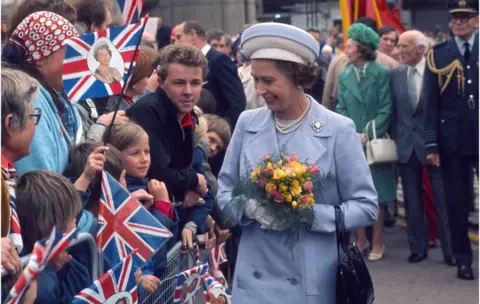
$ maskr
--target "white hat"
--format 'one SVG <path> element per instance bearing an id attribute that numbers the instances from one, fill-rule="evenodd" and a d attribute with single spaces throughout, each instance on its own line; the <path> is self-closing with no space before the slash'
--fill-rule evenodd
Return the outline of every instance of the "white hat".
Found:
<path id="1" fill-rule="evenodd" d="M 245 30 L 241 36 L 241 49 L 244 56 L 249 59 L 274 59 L 299 63 L 304 65 L 313 64 L 316 60 L 320 50 L 319 43 L 310 34 L 303 30 L 294 26 L 278 23 L 270 22 L 255 25 Z"/>

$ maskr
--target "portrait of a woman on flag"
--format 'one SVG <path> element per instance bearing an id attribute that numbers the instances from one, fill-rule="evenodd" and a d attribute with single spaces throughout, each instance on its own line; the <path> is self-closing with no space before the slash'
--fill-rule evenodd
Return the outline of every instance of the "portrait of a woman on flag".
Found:
<path id="1" fill-rule="evenodd" d="M 100 64 L 95 71 L 94 77 L 101 81 L 105 83 L 111 83 L 118 82 L 122 80 L 122 76 L 118 69 L 110 66 L 110 64 L 112 57 L 112 52 L 109 47 L 107 43 L 102 43 L 95 47 L 93 53 L 94 59 Z"/>

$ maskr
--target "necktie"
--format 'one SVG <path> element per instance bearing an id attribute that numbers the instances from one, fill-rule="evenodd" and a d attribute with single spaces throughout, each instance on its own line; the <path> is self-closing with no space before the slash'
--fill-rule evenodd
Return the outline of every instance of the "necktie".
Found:
<path id="1" fill-rule="evenodd" d="M 414 67 L 409 69 L 408 80 L 408 86 L 409 96 L 410 96 L 413 107 L 415 109 L 417 105 L 417 90 L 415 76 L 416 68 Z"/>
<path id="2" fill-rule="evenodd" d="M 465 61 L 468 62 L 470 57 L 471 51 L 470 53 L 469 43 L 467 42 L 464 43 L 465 48 L 464 57 Z"/>

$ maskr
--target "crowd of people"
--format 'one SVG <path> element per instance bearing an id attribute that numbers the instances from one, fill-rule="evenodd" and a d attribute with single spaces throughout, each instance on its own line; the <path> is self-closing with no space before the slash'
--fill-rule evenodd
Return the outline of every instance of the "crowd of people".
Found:
<path id="1" fill-rule="evenodd" d="M 458 267 L 457 277 L 473 281 L 472 253 L 468 236 L 468 217 L 473 205 L 473 166 L 478 175 L 478 1 L 449 1 L 451 39 L 444 33 L 425 33 L 413 29 L 402 33 L 387 25 L 378 29 L 373 19 L 361 17 L 349 28 L 346 43 L 336 27 L 326 33 L 314 28 L 304 30 L 279 23 L 248 24 L 234 37 L 218 29 L 205 29 L 199 21 L 189 20 L 170 28 L 159 19 L 157 35 L 144 33 L 134 71 L 124 94 L 71 102 L 63 90 L 62 65 L 66 47 L 63 40 L 122 24 L 108 0 L 76 0 L 71 5 L 63 1 L 25 0 L 2 7 L 1 113 L 2 223 L 1 265 L 10 273 L 2 282 L 2 301 L 23 269 L 19 257 L 30 254 L 36 241 L 48 236 L 54 226 L 66 233 L 74 229 L 97 236 L 101 173 L 104 169 L 174 235 L 165 247 L 148 261 L 136 278 L 141 290 L 153 293 L 160 285 L 167 251 L 179 240 L 185 248 L 204 244 L 214 236 L 216 244 L 225 243 L 228 261 L 222 269 L 233 291 L 233 303 L 297 303 L 335 303 L 335 282 L 337 255 L 334 206 L 341 206 L 347 230 L 352 231 L 359 249 L 371 263 L 383 259 L 386 250 L 382 236 L 383 226 L 394 226 L 397 213 L 396 189 L 400 177 L 403 189 L 411 263 L 423 262 L 439 237 L 445 264 Z M 279 240 L 284 234 L 259 201 L 249 200 L 243 211 L 231 209 L 235 186 L 251 164 L 279 149 L 283 153 L 295 153 L 319 167 L 324 179 L 315 197 L 315 223 L 302 231 L 300 241 L 290 252 Z M 76 294 L 92 284 L 87 247 L 79 244 L 58 256 L 29 288 L 22 303 L 70 303 Z M 397 158 L 386 162 L 367 162 L 365 152 L 372 139 L 389 138 L 395 142 Z M 119 81 L 99 66 L 94 76 L 112 82 Z M 108 47 L 95 50 L 95 59 L 112 56 Z M 106 261 L 105 270 L 112 266 Z"/>

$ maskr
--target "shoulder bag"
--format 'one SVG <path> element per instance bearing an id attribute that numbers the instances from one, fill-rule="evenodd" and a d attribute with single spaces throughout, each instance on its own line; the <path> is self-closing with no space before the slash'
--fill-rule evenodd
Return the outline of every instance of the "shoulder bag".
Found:
<path id="1" fill-rule="evenodd" d="M 350 241 L 348 235 L 345 231 L 344 219 L 343 212 L 339 206 L 335 206 L 336 235 L 337 239 L 338 264 L 337 268 L 336 287 L 336 304 L 371 304 L 374 300 L 374 290 L 372 281 L 367 267 L 360 252 L 355 243 Z"/>
<path id="2" fill-rule="evenodd" d="M 369 165 L 375 164 L 386 163 L 390 163 L 398 161 L 397 149 L 394 141 L 386 133 L 386 138 L 377 138 L 376 133 L 375 120 L 372 120 L 367 124 L 365 129 L 367 136 L 366 151 L 366 155 L 367 161 Z M 371 124 L 372 126 L 373 139 L 368 139 L 368 128 Z"/>

